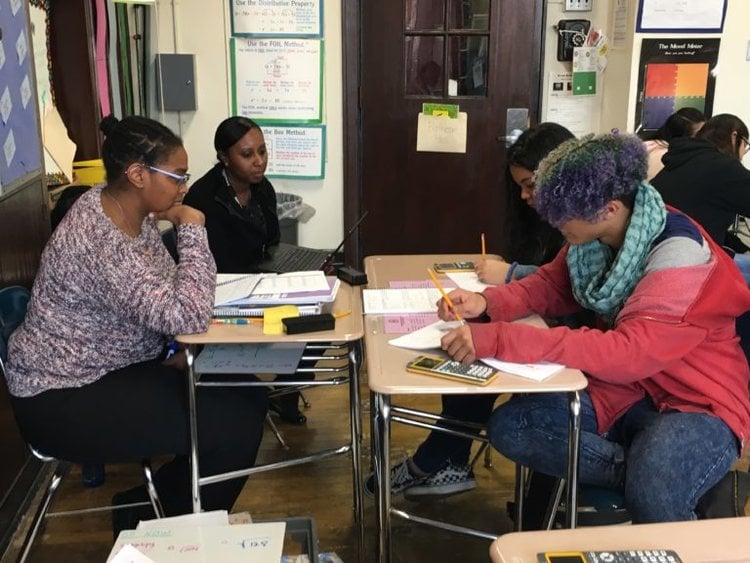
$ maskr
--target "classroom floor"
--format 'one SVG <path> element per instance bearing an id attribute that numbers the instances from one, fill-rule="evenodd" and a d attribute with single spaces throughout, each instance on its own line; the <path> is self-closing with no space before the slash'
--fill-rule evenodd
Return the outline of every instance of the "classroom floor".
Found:
<path id="1" fill-rule="evenodd" d="M 266 473 L 250 478 L 233 511 L 248 511 L 254 519 L 264 520 L 294 516 L 311 516 L 316 522 L 320 552 L 334 552 L 346 563 L 358 562 L 357 529 L 353 519 L 350 458 L 345 455 L 319 462 Z M 512 497 L 513 466 L 496 453 L 492 454 L 493 467 L 485 468 L 481 459 L 476 466 L 477 489 L 445 499 L 415 503 L 398 498 L 393 504 L 427 517 L 448 519 L 457 524 L 499 533 L 510 530 L 512 524 L 505 514 L 504 505 Z M 261 463 L 337 446 L 346 441 L 348 434 L 348 387 L 305 390 L 312 407 L 305 410 L 308 420 L 306 426 L 296 427 L 275 419 L 290 447 L 288 453 L 282 449 L 271 432 L 266 430 L 259 459 Z M 48 519 L 33 548 L 28 563 L 46 563 L 65 561 L 84 563 L 104 563 L 112 546 L 111 515 L 107 513 Z M 394 519 L 394 562 L 443 561 L 488 561 L 489 542 Z M 108 504 L 114 492 L 140 484 L 139 464 L 107 465 L 106 483 L 101 487 L 87 490 L 81 486 L 80 468 L 73 468 L 61 485 L 53 510 L 64 510 Z M 425 431 L 396 424 L 392 431 L 392 460 L 400 461 L 417 446 Z M 365 497 L 366 561 L 375 561 L 375 514 L 373 501 Z M 362 401 L 364 423 L 363 468 L 370 468 L 369 436 L 369 398 L 364 384 Z M 439 399 L 433 397 L 393 402 L 414 407 L 439 409 Z M 17 538 L 0 563 L 13 562 L 22 538 Z"/>
<path id="2" fill-rule="evenodd" d="M 258 521 L 299 515 L 313 517 L 317 525 L 320 552 L 334 552 L 346 563 L 358 562 L 357 528 L 353 522 L 350 462 L 346 455 L 324 461 L 261 474 L 250 479 L 234 508 L 234 512 L 247 511 Z M 505 504 L 512 496 L 514 467 L 494 451 L 491 468 L 486 468 L 480 458 L 475 468 L 478 489 L 441 500 L 413 502 L 399 498 L 393 504 L 430 518 L 448 519 L 455 524 L 498 533 L 510 531 L 511 523 L 505 512 Z M 309 419 L 304 427 L 278 423 L 291 449 L 285 453 L 269 430 L 265 433 L 259 463 L 341 445 L 348 437 L 348 388 L 343 387 L 305 391 L 312 407 L 304 411 Z M 28 559 L 29 563 L 75 562 L 82 563 L 104 563 L 112 546 L 111 518 L 109 512 L 91 515 L 55 518 L 48 520 Z M 489 541 L 455 534 L 394 518 L 393 549 L 395 562 L 488 562 Z M 108 504 L 113 493 L 141 483 L 138 464 L 108 465 L 106 482 L 101 488 L 83 489 L 79 467 L 73 469 L 63 483 L 53 509 L 62 510 Z M 392 428 L 392 460 L 399 461 L 411 452 L 425 434 L 423 430 L 396 424 Z M 366 552 L 365 562 L 375 561 L 375 514 L 372 500 L 365 498 Z M 367 389 L 364 384 L 362 401 L 365 436 L 363 450 L 365 468 L 370 466 Z M 393 400 L 400 405 L 438 410 L 440 400 L 434 397 Z M 14 562 L 22 538 L 17 538 L 0 563 Z M 750 452 L 740 462 L 745 469 L 750 462 Z"/>

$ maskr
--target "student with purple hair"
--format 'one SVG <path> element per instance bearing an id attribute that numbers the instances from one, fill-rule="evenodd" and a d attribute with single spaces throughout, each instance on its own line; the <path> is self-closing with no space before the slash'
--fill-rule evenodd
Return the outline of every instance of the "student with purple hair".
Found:
<path id="1" fill-rule="evenodd" d="M 443 336 L 442 347 L 456 360 L 469 363 L 479 357 L 494 357 L 513 362 L 553 361 L 584 371 L 589 387 L 581 393 L 580 483 L 621 490 L 634 523 L 695 519 L 698 500 L 727 474 L 750 436 L 749 368 L 735 333 L 735 318 L 750 308 L 750 290 L 729 256 L 690 218 L 664 204 L 658 192 L 646 181 L 646 155 L 641 141 L 633 136 L 607 135 L 565 142 L 541 163 L 537 174 L 535 200 L 538 213 L 561 231 L 567 243 L 553 261 L 522 280 L 476 293 L 458 289 L 450 293 L 456 312 L 468 320 L 487 315 L 491 323 L 469 323 Z M 517 395 L 495 410 L 488 425 L 492 445 L 510 459 L 547 474 L 564 477 L 567 465 L 567 399 L 564 393 Z M 596 328 L 573 329 L 563 326 L 545 329 L 510 322 L 533 313 L 549 317 L 583 310 L 593 311 L 599 320 Z M 455 317 L 444 301 L 439 302 L 439 316 L 445 320 Z"/>

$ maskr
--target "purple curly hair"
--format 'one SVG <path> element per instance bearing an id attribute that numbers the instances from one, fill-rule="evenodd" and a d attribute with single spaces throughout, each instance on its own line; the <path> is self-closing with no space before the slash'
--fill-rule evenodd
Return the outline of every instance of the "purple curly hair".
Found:
<path id="1" fill-rule="evenodd" d="M 603 207 L 611 200 L 625 198 L 634 192 L 641 181 L 647 176 L 647 156 L 641 140 L 633 135 L 609 134 L 597 136 L 590 135 L 579 140 L 573 139 L 564 143 L 554 150 L 540 163 L 536 176 L 536 188 L 535 201 L 537 213 L 556 228 L 574 218 L 593 222 Z"/>

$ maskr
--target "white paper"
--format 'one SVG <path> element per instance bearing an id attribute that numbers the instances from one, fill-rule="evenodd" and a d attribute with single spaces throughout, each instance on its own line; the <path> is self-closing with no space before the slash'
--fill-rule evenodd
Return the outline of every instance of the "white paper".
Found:
<path id="1" fill-rule="evenodd" d="M 217 526 L 206 526 L 182 528 L 161 527 L 138 530 L 127 530 L 120 533 L 107 561 L 111 563 L 122 547 L 128 544 L 157 563 L 194 563 L 217 562 L 228 563 L 252 561 L 254 563 L 277 563 L 281 560 L 286 523 L 282 522 Z"/>
<path id="2" fill-rule="evenodd" d="M 234 0 L 232 7 L 233 35 L 247 34 L 252 35 L 270 35 L 321 36 L 321 0 L 306 0 L 301 2 L 297 0 L 274 0 L 274 2 L 260 2 L 253 0 Z"/>
<path id="3" fill-rule="evenodd" d="M 195 361 L 195 370 L 200 373 L 242 374 L 269 373 L 280 373 L 284 374 L 295 373 L 305 348 L 305 343 L 264 343 L 262 344 L 210 344 L 205 346 Z"/>
<path id="4" fill-rule="evenodd" d="M 29 78 L 28 73 L 24 78 L 20 86 L 20 93 L 23 107 L 26 108 L 29 100 L 31 96 L 31 90 Z"/>
<path id="5" fill-rule="evenodd" d="M 424 313 L 435 312 L 437 308 L 437 303 L 442 297 L 440 291 L 434 288 L 391 289 L 363 289 L 363 302 L 365 314 L 391 314 Z"/>
<path id="6" fill-rule="evenodd" d="M 466 112 L 459 112 L 457 119 L 444 116 L 435 116 L 418 113 L 416 150 L 426 152 L 466 153 L 467 125 L 468 120 Z"/>
<path id="7" fill-rule="evenodd" d="M 6 162 L 6 166 L 9 167 L 12 161 L 16 151 L 16 146 L 14 134 L 13 130 L 11 130 L 8 135 L 3 145 L 3 151 L 5 156 Z"/>
<path id="8" fill-rule="evenodd" d="M 492 358 L 482 358 L 480 361 L 501 371 L 537 381 L 542 381 L 565 368 L 564 365 L 546 362 L 542 362 L 534 364 L 527 364 L 507 362 Z"/>
<path id="9" fill-rule="evenodd" d="M 218 274 L 215 292 L 214 306 L 226 304 L 248 297 L 261 279 L 262 275 L 258 274 Z"/>
<path id="10" fill-rule="evenodd" d="M 643 30 L 690 29 L 717 29 L 721 28 L 723 10 L 726 0 L 641 0 L 642 15 L 640 26 Z"/>
<path id="11" fill-rule="evenodd" d="M 3 43 L 4 42 L 0 41 L 0 70 L 2 69 L 5 63 L 6 57 L 4 48 Z"/>
<path id="12" fill-rule="evenodd" d="M 403 348 L 415 350 L 420 350 L 439 349 L 442 336 L 462 325 L 461 321 L 438 321 L 418 330 L 389 341 L 391 345 Z"/>
<path id="13" fill-rule="evenodd" d="M 10 0 L 11 11 L 14 17 L 16 15 L 20 8 L 22 4 L 22 0 Z"/>
<path id="14" fill-rule="evenodd" d="M 294 272 L 282 274 L 265 274 L 258 283 L 254 290 L 257 295 L 286 293 L 288 294 L 312 292 L 313 291 L 328 291 L 330 287 L 324 272 L 320 271 L 307 271 L 303 272 Z"/>
<path id="15" fill-rule="evenodd" d="M 572 87 L 572 72 L 550 72 L 549 77 L 545 121 L 551 121 L 565 126 L 574 134 L 579 137 L 592 132 L 594 120 L 597 116 L 596 104 L 598 104 L 599 96 L 573 96 Z"/>
<path id="16" fill-rule="evenodd" d="M 19 65 L 22 65 L 25 60 L 27 54 L 28 48 L 25 33 L 21 32 L 17 39 L 16 44 L 16 48 L 18 59 Z"/>
<path id="17" fill-rule="evenodd" d="M 477 272 L 449 272 L 444 274 L 455 283 L 457 287 L 470 291 L 480 293 L 491 286 L 490 284 L 486 284 L 480 281 L 476 273 Z"/>
<path id="18" fill-rule="evenodd" d="M 143 554 L 130 544 L 127 544 L 122 547 L 110 561 L 112 563 L 156 563 L 156 562 Z"/>
<path id="19" fill-rule="evenodd" d="M 9 117 L 12 110 L 12 101 L 10 93 L 9 87 L 6 86 L 0 98 L 0 116 L 4 124 L 8 124 Z"/>
<path id="20" fill-rule="evenodd" d="M 324 166 L 325 126 L 276 126 L 264 125 L 263 132 L 269 156 L 266 175 L 270 177 L 286 177 L 319 178 L 324 177 Z"/>

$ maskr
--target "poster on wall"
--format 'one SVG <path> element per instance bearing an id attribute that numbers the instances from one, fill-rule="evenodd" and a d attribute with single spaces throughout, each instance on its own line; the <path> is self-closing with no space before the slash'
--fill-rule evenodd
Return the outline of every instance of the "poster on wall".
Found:
<path id="1" fill-rule="evenodd" d="M 727 4 L 727 0 L 640 0 L 636 24 L 636 31 L 646 33 L 722 33 Z"/>
<path id="2" fill-rule="evenodd" d="M 235 115 L 241 115 L 267 123 L 284 122 L 321 123 L 322 118 L 322 91 L 323 45 L 322 40 L 300 39 L 253 39 L 231 38 L 230 43 L 232 74 L 232 108 Z"/>
<path id="3" fill-rule="evenodd" d="M 231 19 L 232 35 L 237 36 L 264 37 L 278 37 L 291 36 L 313 38 L 322 38 L 323 22 L 323 6 L 321 0 L 232 0 Z"/>
<path id="4" fill-rule="evenodd" d="M 269 155 L 268 164 L 266 175 L 275 178 L 315 179 L 324 179 L 325 151 L 326 130 L 324 125 L 310 126 L 263 126 L 263 132 Z"/>
<path id="5" fill-rule="evenodd" d="M 669 116 L 677 110 L 684 107 L 692 107 L 704 113 L 707 117 L 712 114 L 715 85 L 715 74 L 720 42 L 718 38 L 704 38 L 681 38 L 643 39 L 641 49 L 635 119 L 634 127 L 636 131 L 654 131 L 660 128 Z"/>

